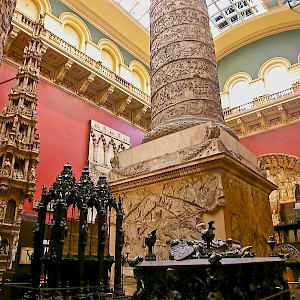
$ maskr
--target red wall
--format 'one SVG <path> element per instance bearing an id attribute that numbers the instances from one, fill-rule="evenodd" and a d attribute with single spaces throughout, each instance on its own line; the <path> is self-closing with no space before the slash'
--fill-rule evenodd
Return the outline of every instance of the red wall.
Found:
<path id="1" fill-rule="evenodd" d="M 41 189 L 44 184 L 49 188 L 61 171 L 64 164 L 68 162 L 72 165 L 74 175 L 78 181 L 88 155 L 89 133 L 89 120 L 93 119 L 131 137 L 131 146 L 138 145 L 146 133 L 125 122 L 77 98 L 72 96 L 53 86 L 41 80 L 38 86 L 38 120 L 37 131 L 40 135 L 40 148 L 39 163 L 36 169 L 37 177 L 36 193 L 34 199 L 40 199 Z M 8 103 L 8 95 L 10 90 L 15 84 L 15 80 L 0 85 L 0 112 L 4 105 Z M 17 69 L 6 63 L 2 63 L 0 70 L 0 83 L 15 76 Z M 26 200 L 25 207 L 26 211 L 31 211 L 31 206 Z"/>
<path id="2" fill-rule="evenodd" d="M 274 153 L 288 154 L 300 157 L 300 123 L 296 123 L 288 126 L 283 127 L 245 138 L 240 140 L 243 145 L 259 156 L 260 155 Z"/>
<path id="3" fill-rule="evenodd" d="M 64 164 L 68 162 L 72 165 L 76 179 L 78 180 L 88 154 L 89 130 L 89 120 L 93 119 L 125 134 L 130 136 L 132 146 L 138 145 L 144 137 L 145 133 L 138 129 L 101 110 L 96 108 L 77 98 L 73 97 L 65 92 L 42 81 L 39 82 L 38 102 L 38 131 L 41 140 L 40 149 L 39 163 L 36 170 L 37 176 L 37 191 L 34 199 L 40 199 L 41 188 L 44 183 L 49 188 L 62 169 Z M 257 155 L 273 153 L 281 153 L 300 156 L 300 123 L 298 123 L 242 139 L 240 142 Z M 8 95 L 10 90 L 14 85 L 16 81 L 11 81 L 0 85 L 0 110 L 8 101 Z M 0 82 L 10 79 L 16 75 L 17 69 L 8 64 L 2 63 L 0 70 Z M 24 208 L 31 212 L 31 206 L 27 202 Z"/>

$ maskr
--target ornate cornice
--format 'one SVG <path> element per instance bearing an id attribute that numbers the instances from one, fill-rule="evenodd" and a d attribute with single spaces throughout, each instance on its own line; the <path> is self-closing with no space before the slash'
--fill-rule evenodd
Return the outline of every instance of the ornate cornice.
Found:
<path id="1" fill-rule="evenodd" d="M 184 163 L 158 170 L 149 172 L 145 174 L 138 175 L 123 179 L 110 182 L 111 190 L 113 193 L 117 193 L 121 191 L 125 191 L 143 186 L 149 185 L 194 175 L 209 172 L 219 171 L 224 175 L 228 173 L 262 190 L 267 193 L 269 193 L 276 188 L 276 186 L 260 175 L 226 153 L 219 154 Z"/>

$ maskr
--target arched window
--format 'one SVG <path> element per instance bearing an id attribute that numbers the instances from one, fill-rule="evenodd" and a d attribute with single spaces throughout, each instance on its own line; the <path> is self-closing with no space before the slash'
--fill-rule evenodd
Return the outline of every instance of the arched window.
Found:
<path id="1" fill-rule="evenodd" d="M 230 107 L 236 107 L 249 102 L 252 100 L 250 91 L 249 82 L 245 80 L 239 80 L 232 84 L 229 90 L 229 93 Z"/>
<path id="2" fill-rule="evenodd" d="M 131 83 L 139 89 L 145 93 L 150 93 L 150 77 L 145 67 L 138 61 L 132 61 L 129 66 L 129 68 L 131 71 L 132 76 L 131 79 Z"/>
<path id="3" fill-rule="evenodd" d="M 10 199 L 7 204 L 6 210 L 5 214 L 4 223 L 11 224 L 13 224 L 15 220 L 16 206 L 16 202 L 14 200 Z"/>
<path id="4" fill-rule="evenodd" d="M 67 23 L 64 27 L 63 39 L 67 42 L 73 46 L 74 46 L 79 49 L 80 49 L 81 44 L 81 40 L 80 37 L 78 33 L 75 28 L 69 25 Z"/>
<path id="5" fill-rule="evenodd" d="M 277 65 L 273 67 L 266 71 L 264 79 L 265 79 L 265 84 L 266 90 L 268 94 L 273 94 L 282 91 L 291 87 L 291 81 L 289 77 L 287 66 Z"/>
<path id="6" fill-rule="evenodd" d="M 107 50 L 103 49 L 101 53 L 101 60 L 103 65 L 111 70 L 115 72 L 116 70 L 116 66 L 114 58 L 112 56 Z"/>
<path id="7" fill-rule="evenodd" d="M 141 77 L 138 72 L 134 71 L 132 71 L 132 84 L 138 88 L 138 89 L 142 90 L 144 89 L 143 85 L 143 81 Z"/>
<path id="8" fill-rule="evenodd" d="M 224 92 L 228 93 L 228 107 L 233 108 L 250 102 L 253 100 L 251 88 L 250 90 L 250 83 L 252 79 L 250 75 L 244 72 L 239 72 L 235 74 L 234 74 L 228 78 L 224 85 Z"/>
<path id="9" fill-rule="evenodd" d="M 291 87 L 292 80 L 289 74 L 289 68 L 291 64 L 287 59 L 280 57 L 275 57 L 265 62 L 260 69 L 258 76 L 264 79 L 266 94 L 273 94 L 282 91 Z"/>
<path id="10" fill-rule="evenodd" d="M 25 15 L 34 20 L 37 21 L 39 20 L 40 11 L 38 5 L 32 0 L 18 0 L 17 3 L 16 8 Z"/>
<path id="11" fill-rule="evenodd" d="M 84 22 L 84 21 L 74 14 L 67 12 L 65 12 L 61 14 L 59 18 L 62 24 L 63 30 L 63 34 L 62 38 L 68 42 L 70 44 L 76 47 L 80 50 L 84 52 L 85 52 L 86 43 L 87 41 L 91 41 L 91 34 L 87 26 Z"/>
<path id="12" fill-rule="evenodd" d="M 100 60 L 103 64 L 105 66 L 110 69 L 118 75 L 120 75 L 120 66 L 124 63 L 124 59 L 122 54 L 119 48 L 111 41 L 107 39 L 102 39 L 98 42 L 98 46 L 100 50 Z"/>

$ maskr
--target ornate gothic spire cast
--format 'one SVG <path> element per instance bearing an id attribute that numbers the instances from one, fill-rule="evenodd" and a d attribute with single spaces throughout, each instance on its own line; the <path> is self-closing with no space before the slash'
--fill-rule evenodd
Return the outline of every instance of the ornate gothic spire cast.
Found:
<path id="1" fill-rule="evenodd" d="M 150 10 L 151 24 L 150 28 L 151 50 L 151 77 L 152 129 L 145 138 L 144 142 L 193 126 L 211 121 L 217 125 L 222 127 L 236 137 L 235 133 L 225 126 L 220 100 L 214 47 L 210 29 L 206 4 L 204 0 L 152 0 Z"/>
<path id="2" fill-rule="evenodd" d="M 1 198 L 0 209 L 0 224 L 5 222 L 6 226 L 0 226 L 0 235 L 8 241 L 9 247 L 10 261 L 14 261 L 15 249 L 18 243 L 19 225 L 21 221 L 23 213 L 23 202 L 26 198 L 31 199 L 35 190 L 35 185 L 36 177 L 35 168 L 38 162 L 39 146 L 40 141 L 39 136 L 36 132 L 37 118 L 37 87 L 39 79 L 40 68 L 40 64 L 44 51 L 43 44 L 40 37 L 43 33 L 43 27 L 41 23 L 37 23 L 28 44 L 24 49 L 22 66 L 18 69 L 16 85 L 10 91 L 8 104 L 4 106 L 0 118 L 0 194 Z M 7 228 L 10 228 L 9 233 Z"/>

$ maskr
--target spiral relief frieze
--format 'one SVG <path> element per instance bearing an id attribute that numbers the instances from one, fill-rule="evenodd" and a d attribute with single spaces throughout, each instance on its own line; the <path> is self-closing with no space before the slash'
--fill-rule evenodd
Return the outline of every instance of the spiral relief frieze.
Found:
<path id="1" fill-rule="evenodd" d="M 192 58 L 199 59 L 199 62 L 204 59 L 210 61 L 214 63 L 215 61 L 215 56 L 212 48 L 201 42 L 182 41 L 175 43 L 169 44 L 165 47 L 158 50 L 153 56 L 151 60 L 151 69 L 153 74 L 160 68 L 164 65 L 173 61 L 181 59 L 188 59 Z M 214 64 L 213 68 L 215 69 L 216 67 Z M 210 71 L 212 73 L 218 73 Z"/>
<path id="2" fill-rule="evenodd" d="M 210 35 L 205 34 L 206 30 L 198 24 L 181 24 L 167 29 L 159 35 L 154 38 L 151 43 L 151 51 L 153 55 L 160 49 L 164 47 L 172 42 L 191 41 L 196 41 L 201 42 L 209 46 L 212 40 Z"/>
<path id="3" fill-rule="evenodd" d="M 224 128 L 234 135 L 224 124 L 220 98 L 214 47 L 209 24 L 209 19 L 205 0 L 152 0 L 150 11 L 151 72 L 152 130 L 145 138 L 143 142 L 174 132 L 178 130 L 211 121 Z"/>
<path id="4" fill-rule="evenodd" d="M 171 82 L 175 82 L 181 80 L 202 76 L 200 77 L 216 82 L 217 78 L 215 73 L 210 72 L 210 69 L 213 67 L 212 62 L 206 60 L 192 59 L 186 59 L 184 60 L 180 60 L 171 62 L 170 64 L 166 64 L 161 67 L 156 73 L 152 74 L 151 82 L 153 87 L 152 92 L 152 96 L 154 96 L 158 90 Z"/>
<path id="5" fill-rule="evenodd" d="M 218 121 L 219 123 L 223 123 L 223 119 L 220 116 L 220 112 L 215 108 L 217 103 L 214 101 L 210 101 L 210 102 L 202 100 L 188 100 L 186 104 L 185 102 L 178 103 L 172 106 L 166 107 L 163 114 L 158 114 L 153 117 L 152 121 L 153 127 L 159 126 L 161 124 L 166 124 L 172 122 L 176 123 L 180 121 L 181 122 L 185 120 L 189 120 L 192 124 L 196 125 L 208 122 L 209 121 Z M 200 112 L 204 115 L 200 120 L 198 117 Z"/>
<path id="6" fill-rule="evenodd" d="M 216 99 L 218 98 L 219 92 L 218 87 L 215 82 L 208 80 L 187 79 L 180 81 L 171 83 L 167 85 L 162 88 L 152 97 L 153 101 L 152 110 L 152 117 L 154 117 L 159 111 L 163 110 L 167 107 L 174 105 L 178 103 L 190 100 L 194 100 L 198 99 L 202 101 L 203 100 L 213 100 L 216 105 L 218 105 L 218 101 L 214 100 Z M 199 111 L 198 114 L 202 115 Z M 192 112 L 196 114 L 198 112 Z"/>
<path id="7" fill-rule="evenodd" d="M 161 33 L 165 30 L 176 25 L 183 24 L 204 24 L 206 25 L 202 25 L 210 30 L 209 27 L 209 19 L 207 14 L 198 10 L 193 9 L 189 8 L 184 8 L 184 9 L 172 11 L 170 14 L 166 14 L 162 15 L 162 17 L 156 20 L 151 23 L 151 36 L 154 37 Z"/>

